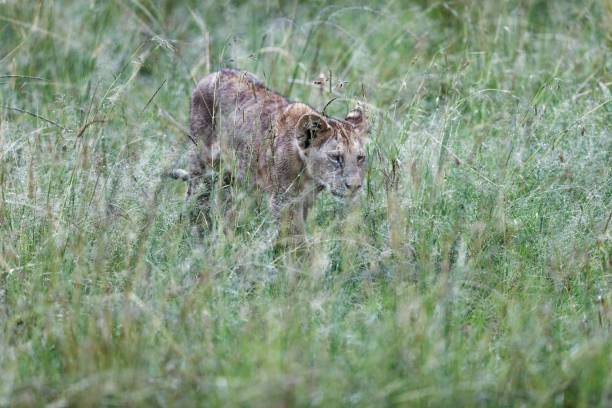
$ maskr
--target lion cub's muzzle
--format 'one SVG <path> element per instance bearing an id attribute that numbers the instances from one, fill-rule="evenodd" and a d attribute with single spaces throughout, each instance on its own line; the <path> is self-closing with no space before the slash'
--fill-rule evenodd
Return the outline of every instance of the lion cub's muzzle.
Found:
<path id="1" fill-rule="evenodd" d="M 356 180 L 347 181 L 345 182 L 345 186 L 346 190 L 351 194 L 349 195 L 353 195 L 361 189 L 362 185 L 362 183 L 360 179 L 356 179 Z"/>
<path id="2" fill-rule="evenodd" d="M 350 199 L 355 197 L 360 191 L 362 187 L 362 180 L 359 178 L 351 178 L 353 179 L 348 179 L 343 182 L 342 185 L 336 188 L 330 188 L 330 192 L 336 197 L 344 199 Z"/>

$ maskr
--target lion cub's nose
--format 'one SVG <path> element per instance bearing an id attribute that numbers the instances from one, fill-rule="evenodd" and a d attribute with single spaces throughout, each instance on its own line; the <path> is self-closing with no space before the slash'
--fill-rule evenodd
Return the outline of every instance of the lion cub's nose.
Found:
<path id="1" fill-rule="evenodd" d="M 357 182 L 345 182 L 345 187 L 353 193 L 357 191 L 361 188 L 361 182 L 355 181 Z"/>

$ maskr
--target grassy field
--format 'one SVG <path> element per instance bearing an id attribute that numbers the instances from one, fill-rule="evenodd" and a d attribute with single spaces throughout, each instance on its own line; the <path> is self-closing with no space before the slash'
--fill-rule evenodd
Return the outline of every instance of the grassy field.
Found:
<path id="1" fill-rule="evenodd" d="M 608 0 L 562 1 L 374 1 L 363 7 L 347 1 L 190 1 L 135 0 L 31 1 L 3 0 L 0 11 L 0 406 L 365 406 L 612 406 L 612 3 Z M 239 191 L 239 216 L 231 223 L 216 206 L 216 227 L 201 237 L 193 233 L 186 216 L 184 183 L 163 177 L 169 168 L 186 166 L 189 92 L 200 77 L 223 66 L 252 71 L 273 89 L 319 108 L 336 96 L 328 112 L 342 116 L 356 101 L 366 104 L 371 125 L 366 188 L 356 204 L 344 206 L 328 196 L 320 197 L 308 223 L 308 250 L 301 255 L 274 252 L 274 228 L 268 208 L 256 209 L 247 191 Z M 322 72 L 330 80 L 321 88 L 313 84 Z"/>

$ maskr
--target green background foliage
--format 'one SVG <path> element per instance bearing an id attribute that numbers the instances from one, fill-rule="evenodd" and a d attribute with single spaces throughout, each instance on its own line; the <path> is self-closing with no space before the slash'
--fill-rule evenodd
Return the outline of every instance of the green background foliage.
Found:
<path id="1" fill-rule="evenodd" d="M 174 405 L 315 406 L 455 405 L 606 406 L 612 405 L 611 168 L 612 4 L 608 1 L 374 1 L 362 6 L 352 2 L 99 0 L 71 1 L 7 1 L 0 6 L 0 406 Z M 356 102 L 365 104 L 371 124 L 366 187 L 356 203 L 344 205 L 322 195 L 308 223 L 308 246 L 302 253 L 274 252 L 274 227 L 267 207 L 254 201 L 250 191 L 238 188 L 231 222 L 219 202 L 214 206 L 215 227 L 200 238 L 187 222 L 184 183 L 163 177 L 170 168 L 186 166 L 188 103 L 193 84 L 206 73 L 229 66 L 254 72 L 271 88 L 321 109 L 334 96 L 328 112 L 341 116 Z M 312 83 L 323 73 L 329 80 L 322 89 Z"/>

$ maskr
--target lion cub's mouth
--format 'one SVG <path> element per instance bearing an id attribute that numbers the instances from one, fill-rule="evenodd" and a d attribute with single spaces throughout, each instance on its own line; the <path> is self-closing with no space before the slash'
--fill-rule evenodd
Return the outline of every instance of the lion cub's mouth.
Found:
<path id="1" fill-rule="evenodd" d="M 334 190 L 329 189 L 330 193 L 335 197 L 340 199 L 344 201 L 350 200 L 357 196 L 358 190 L 352 193 L 347 190 L 341 192 Z"/>

